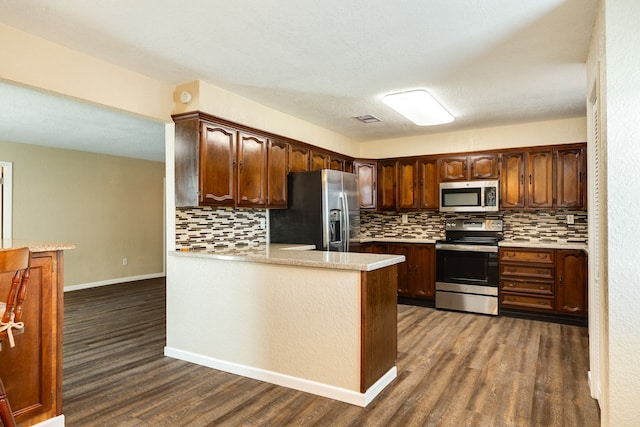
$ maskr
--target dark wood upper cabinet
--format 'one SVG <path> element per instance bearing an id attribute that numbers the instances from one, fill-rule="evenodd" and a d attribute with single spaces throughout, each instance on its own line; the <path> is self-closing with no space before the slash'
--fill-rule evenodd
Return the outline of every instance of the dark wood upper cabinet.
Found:
<path id="1" fill-rule="evenodd" d="M 246 207 L 265 206 L 267 201 L 267 160 L 268 142 L 267 138 L 243 132 L 240 131 L 238 145 L 238 168 L 237 166 L 238 197 L 237 206 Z"/>
<path id="2" fill-rule="evenodd" d="M 458 156 L 454 157 L 448 157 L 440 158 L 439 161 L 440 181 L 453 181 L 468 180 L 469 178 L 467 163 L 467 156 Z"/>
<path id="3" fill-rule="evenodd" d="M 418 207 L 418 200 L 416 196 L 418 195 L 418 183 L 417 160 L 401 160 L 397 162 L 396 170 L 397 178 L 395 185 L 396 185 L 397 193 L 396 197 L 397 209 L 414 209 Z"/>
<path id="4" fill-rule="evenodd" d="M 267 159 L 267 183 L 268 187 L 267 192 L 267 206 L 274 208 L 280 207 L 287 208 L 287 184 L 288 162 L 289 147 L 286 142 L 275 140 L 269 140 Z"/>
<path id="5" fill-rule="evenodd" d="M 575 149 L 561 149 L 557 151 L 556 164 L 556 204 L 558 208 L 577 209 L 585 209 L 586 156 L 584 154 L 585 150 L 582 148 Z"/>
<path id="6" fill-rule="evenodd" d="M 502 209 L 521 209 L 525 207 L 525 192 L 526 154 L 523 152 L 512 152 L 508 153 L 503 153 L 502 158 L 501 191 L 501 196 L 500 203 Z"/>
<path id="7" fill-rule="evenodd" d="M 330 156 L 329 165 L 329 169 L 340 171 L 345 171 L 345 159 L 343 158 L 338 157 L 334 156 Z"/>
<path id="8" fill-rule="evenodd" d="M 201 133 L 200 156 L 200 204 L 207 205 L 214 205 L 231 206 L 235 205 L 236 183 L 235 175 L 236 169 L 236 145 L 237 133 L 235 129 L 215 124 L 203 122 Z"/>
<path id="9" fill-rule="evenodd" d="M 311 151 L 311 157 L 310 170 L 313 171 L 321 169 L 325 169 L 329 168 L 329 154 L 312 150 Z"/>
<path id="10" fill-rule="evenodd" d="M 289 149 L 289 172 L 302 172 L 309 171 L 310 164 L 311 152 L 310 148 L 300 145 L 290 144 Z"/>
<path id="11" fill-rule="evenodd" d="M 377 175 L 378 179 L 378 183 L 377 187 L 378 191 L 378 210 L 396 210 L 396 193 L 395 189 L 396 181 L 396 161 L 392 160 L 393 161 L 379 161 Z"/>
<path id="12" fill-rule="evenodd" d="M 527 207 L 535 209 L 539 209 L 543 208 L 548 209 L 554 207 L 554 197 L 553 150 L 546 150 L 544 151 L 536 151 L 528 152 L 527 170 L 528 176 Z"/>
<path id="13" fill-rule="evenodd" d="M 487 179 L 498 179 L 499 169 L 499 154 L 475 154 L 477 155 L 443 157 L 439 159 L 440 181 L 486 180 Z"/>
<path id="14" fill-rule="evenodd" d="M 377 184 L 377 164 L 373 161 L 356 161 L 354 163 L 355 171 L 358 177 L 359 197 L 359 205 L 360 209 L 372 210 L 376 209 L 377 203 L 376 182 Z"/>
<path id="15" fill-rule="evenodd" d="M 419 195 L 418 196 L 418 209 L 424 209 L 437 210 L 439 207 L 439 191 L 438 168 L 437 158 L 433 157 L 429 158 L 422 158 L 417 161 Z"/>
<path id="16" fill-rule="evenodd" d="M 499 175 L 499 154 L 483 154 L 481 155 L 471 155 L 468 157 L 469 177 L 472 180 L 483 180 L 498 179 Z"/>

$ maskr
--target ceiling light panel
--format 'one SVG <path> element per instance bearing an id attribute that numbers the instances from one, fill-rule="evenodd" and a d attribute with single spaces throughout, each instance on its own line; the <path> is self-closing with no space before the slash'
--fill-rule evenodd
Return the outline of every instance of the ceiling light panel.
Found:
<path id="1" fill-rule="evenodd" d="M 383 98 L 383 102 L 387 105 L 419 126 L 429 126 L 449 123 L 454 120 L 453 116 L 448 112 L 425 90 L 420 89 L 386 95 Z"/>

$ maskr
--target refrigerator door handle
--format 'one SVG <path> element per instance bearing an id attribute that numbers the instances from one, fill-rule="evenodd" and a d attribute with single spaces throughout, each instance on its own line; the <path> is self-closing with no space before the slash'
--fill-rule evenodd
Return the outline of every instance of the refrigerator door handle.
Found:
<path id="1" fill-rule="evenodd" d="M 347 195 L 346 193 L 342 192 L 340 196 L 342 204 L 343 226 L 341 231 L 343 235 L 343 251 L 348 253 L 350 244 L 349 240 L 350 234 L 349 211 L 349 207 Z"/>

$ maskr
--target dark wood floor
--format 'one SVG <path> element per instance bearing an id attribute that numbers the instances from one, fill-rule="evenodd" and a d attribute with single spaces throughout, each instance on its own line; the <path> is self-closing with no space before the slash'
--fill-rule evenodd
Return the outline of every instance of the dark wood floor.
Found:
<path id="1" fill-rule="evenodd" d="M 165 303 L 164 280 L 152 280 L 69 292 L 65 294 L 63 411 L 68 427 L 124 426 L 384 426 L 599 426 L 598 404 L 590 398 L 587 383 L 588 357 L 586 328 L 510 318 L 484 316 L 442 311 L 421 307 L 399 306 L 398 325 L 398 378 L 366 409 L 164 357 L 165 331 Z"/>

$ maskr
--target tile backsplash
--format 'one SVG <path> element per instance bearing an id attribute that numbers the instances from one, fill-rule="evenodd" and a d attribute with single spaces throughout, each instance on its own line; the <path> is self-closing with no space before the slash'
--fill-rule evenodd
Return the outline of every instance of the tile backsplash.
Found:
<path id="1" fill-rule="evenodd" d="M 408 222 L 402 223 L 402 213 L 361 211 L 361 238 L 373 239 L 377 238 L 422 239 L 438 240 L 444 237 L 444 222 L 448 219 L 483 218 L 504 220 L 504 234 L 505 240 L 528 242 L 587 242 L 587 211 L 505 211 L 495 214 L 480 215 L 444 214 L 437 212 L 418 211 L 405 213 Z M 225 247 L 238 247 L 265 244 L 267 240 L 267 231 L 261 227 L 261 222 L 267 223 L 267 211 L 263 209 L 245 209 L 197 207 L 176 209 L 176 249 L 209 249 Z M 567 215 L 574 215 L 574 224 L 567 224 Z"/>
<path id="2" fill-rule="evenodd" d="M 261 220 L 266 222 L 266 209 L 244 209 L 201 207 L 176 209 L 176 249 L 209 249 L 226 247 L 228 248 L 266 244 L 266 229 L 261 228 Z"/>
<path id="3" fill-rule="evenodd" d="M 467 219 L 471 218 L 488 219 L 502 219 L 504 223 L 504 239 L 527 242 L 587 242 L 587 211 L 505 211 L 494 214 L 477 215 L 473 214 L 444 214 L 437 212 L 407 212 L 407 223 L 402 223 L 402 213 L 392 212 L 379 212 L 361 211 L 361 237 L 373 239 L 378 238 L 425 239 L 437 240 L 444 238 L 444 222 L 449 219 Z M 574 215 L 574 224 L 567 224 L 567 215 Z"/>

